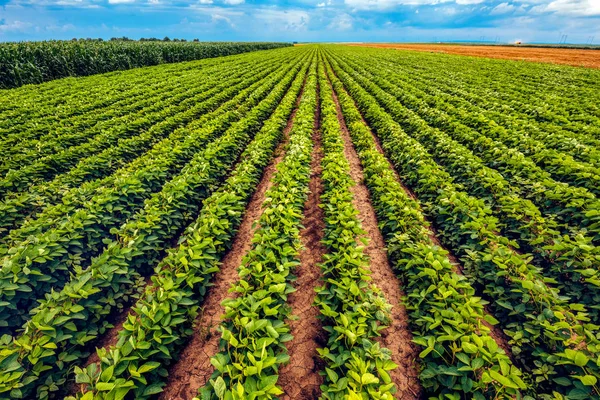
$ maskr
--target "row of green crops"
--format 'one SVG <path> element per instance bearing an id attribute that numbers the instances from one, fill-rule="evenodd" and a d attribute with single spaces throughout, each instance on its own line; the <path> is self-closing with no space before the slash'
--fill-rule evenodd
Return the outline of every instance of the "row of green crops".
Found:
<path id="1" fill-rule="evenodd" d="M 324 329 L 327 333 L 327 347 L 317 350 L 325 363 L 324 383 L 321 387 L 323 399 L 335 400 L 368 398 L 372 399 L 391 400 L 396 389 L 388 372 L 398 367 L 391 360 L 391 352 L 374 341 L 380 335 L 380 331 L 389 327 L 391 307 L 377 288 L 370 284 L 369 260 L 362 246 L 358 246 L 361 240 L 366 240 L 358 216 L 358 212 L 354 206 L 351 188 L 355 183 L 350 175 L 350 167 L 344 153 L 344 143 L 340 135 L 341 131 L 331 89 L 325 75 L 323 62 L 319 66 L 319 76 L 322 142 L 324 155 L 321 162 L 324 191 L 321 197 L 321 205 L 324 210 L 325 228 L 323 241 L 328 251 L 323 257 L 322 269 L 324 285 L 318 288 L 315 302 L 319 309 Z"/>
<path id="2" fill-rule="evenodd" d="M 423 109 L 419 109 L 419 113 L 429 124 L 444 130 L 450 137 L 468 148 L 488 166 L 501 172 L 519 194 L 523 197 L 530 200 L 548 214 L 555 216 L 561 223 L 570 224 L 570 229 L 577 230 L 584 228 L 590 232 L 590 236 L 596 241 L 600 241 L 600 203 L 594 194 L 586 189 L 573 186 L 568 182 L 562 182 L 552 179 L 551 174 L 539 167 L 534 161 L 515 149 L 509 147 L 484 135 L 473 129 L 468 128 L 462 124 L 463 119 L 455 120 L 439 115 L 443 114 L 437 109 L 427 108 L 427 114 L 423 115 Z M 369 89 L 378 87 L 373 82 L 352 72 L 353 76 L 366 85 Z M 596 186 L 593 182 L 598 178 L 593 174 L 589 174 L 588 186 L 592 187 Z M 388 93 L 406 92 L 403 88 L 387 88 Z M 562 156 L 558 154 L 555 160 L 569 159 L 568 155 Z M 376 79 L 381 84 L 381 78 Z M 516 134 L 517 138 L 521 135 Z"/>
<path id="3" fill-rule="evenodd" d="M 158 192 L 145 201 L 143 208 L 113 233 L 117 239 L 105 241 L 105 248 L 87 268 L 79 267 L 73 268 L 71 277 L 63 288 L 42 300 L 24 327 L 24 331 L 14 338 L 5 334 L 0 352 L 0 392 L 10 393 L 12 397 L 48 397 L 52 391 L 65 391 L 65 381 L 72 372 L 72 364 L 89 354 L 90 342 L 99 336 L 107 326 L 109 317 L 128 302 L 127 294 L 135 288 L 134 282 L 149 274 L 150 270 L 163 255 L 165 248 L 193 220 L 201 207 L 201 202 L 220 186 L 248 143 L 261 128 L 283 98 L 302 67 L 302 59 L 306 59 L 307 52 L 299 52 L 292 60 L 281 66 L 283 75 L 274 73 L 267 78 L 268 95 L 245 113 L 217 138 L 205 146 L 193 156 L 189 163 Z"/>
<path id="4" fill-rule="evenodd" d="M 33 224 L 12 232 L 14 238 L 17 232 L 22 233 L 21 239 L 8 249 L 0 275 L 3 289 L 0 299 L 6 303 L 2 311 L 3 320 L 11 327 L 18 327 L 29 318 L 27 314 L 34 302 L 52 287 L 59 289 L 65 283 L 72 269 L 89 265 L 90 259 L 102 251 L 104 240 L 113 236 L 111 230 L 116 229 L 144 205 L 144 201 L 172 178 L 209 143 L 215 140 L 269 94 L 280 79 L 291 74 L 286 64 L 280 67 L 280 71 L 272 74 L 263 82 L 264 73 L 254 75 L 257 81 L 241 92 L 232 100 L 231 111 L 225 104 L 215 112 L 206 115 L 206 120 L 198 119 L 202 124 L 187 131 L 180 144 L 171 142 L 171 146 L 161 146 L 161 152 L 148 159 L 144 168 L 134 164 L 137 168 L 124 170 L 122 175 L 113 175 L 113 185 L 106 184 L 91 193 L 90 200 L 63 202 L 51 209 L 49 213 L 42 213 Z M 221 100 L 216 95 L 209 102 Z M 81 196 L 81 187 L 75 192 Z"/>
<path id="5" fill-rule="evenodd" d="M 578 303 L 563 296 L 539 270 L 529 263 L 531 257 L 515 252 L 509 241 L 497 234 L 498 221 L 482 200 L 469 196 L 452 182 L 452 178 L 435 163 L 423 147 L 403 131 L 400 126 L 355 79 L 341 68 L 335 59 L 330 58 L 333 68 L 358 104 L 366 119 L 381 139 L 383 147 L 404 181 L 413 188 L 425 210 L 434 222 L 441 240 L 459 256 L 473 285 L 491 300 L 491 308 L 510 338 L 513 354 L 528 373 L 533 375 L 538 396 L 550 396 L 554 390 L 575 398 L 598 395 L 596 384 L 600 373 L 598 362 L 599 341 L 594 333 L 599 326 L 590 324 L 585 305 Z"/>
<path id="6" fill-rule="evenodd" d="M 499 225 L 504 235 L 516 239 L 521 247 L 530 251 L 537 257 L 537 261 L 544 269 L 549 277 L 556 278 L 560 285 L 566 285 L 565 291 L 573 300 L 587 305 L 592 321 L 596 324 L 600 323 L 597 304 L 600 299 L 600 271 L 593 266 L 600 265 L 600 248 L 593 245 L 593 239 L 582 234 L 570 236 L 560 234 L 563 229 L 551 214 L 544 216 L 531 201 L 521 198 L 515 188 L 497 171 L 484 165 L 482 161 L 464 146 L 450 138 L 445 132 L 430 126 L 414 113 L 407 109 L 393 96 L 374 85 L 369 85 L 368 81 L 354 74 L 360 81 L 369 86 L 369 90 L 402 127 L 410 135 L 421 143 L 440 165 L 465 187 L 470 194 L 482 198 L 500 217 Z M 375 78 L 376 83 L 381 80 Z"/>
<path id="7" fill-rule="evenodd" d="M 198 400 L 283 398 L 284 363 L 297 364 L 288 348 L 306 343 L 291 336 L 289 320 L 295 318 L 289 301 L 298 269 L 303 221 L 315 222 L 305 207 L 312 179 L 323 188 L 319 201 L 324 215 L 322 279 L 314 283 L 315 293 L 296 293 L 301 301 L 314 295 L 314 324 L 320 326 L 312 373 L 321 375 L 320 397 L 324 399 L 391 399 L 404 389 L 391 352 L 380 344 L 390 326 L 403 326 L 411 331 L 414 359 L 401 361 L 416 368 L 424 397 L 433 399 L 600 400 L 600 251 L 600 209 L 598 199 L 600 96 L 595 91 L 597 72 L 561 67 L 338 46 L 299 46 L 52 82 L 6 90 L 0 105 L 0 226 L 0 398 L 151 399 L 160 396 L 187 340 L 210 327 L 193 327 L 219 273 L 221 261 L 232 245 L 248 204 L 288 125 L 289 141 L 264 196 L 260 218 L 240 238 L 251 241 L 231 285 L 219 326 L 219 349 L 211 355 L 212 377 L 198 391 Z M 390 313 L 390 302 L 371 281 L 372 268 L 363 246 L 368 241 L 353 193 L 353 172 L 346 151 L 356 152 L 393 272 L 399 277 L 403 311 Z M 311 169 L 315 149 L 323 151 L 318 178 Z M 511 77 L 510 66 L 517 72 L 523 88 Z"/>
<path id="8" fill-rule="evenodd" d="M 199 397 L 204 400 L 257 398 L 262 399 L 272 399 L 283 393 L 277 384 L 279 366 L 289 360 L 285 343 L 291 339 L 290 329 L 286 322 L 291 310 L 287 302 L 287 295 L 295 290 L 292 285 L 294 267 L 299 263 L 298 258 L 301 245 L 300 230 L 310 177 L 310 164 L 313 146 L 312 138 L 317 94 L 316 56 L 310 66 L 302 97 L 294 121 L 285 155 L 272 179 L 272 186 L 265 194 L 262 213 L 257 222 L 257 228 L 252 239 L 253 246 L 244 257 L 239 270 L 239 281 L 233 285 L 232 290 L 238 296 L 226 299 L 223 303 L 225 309 L 224 320 L 221 324 L 221 351 L 211 358 L 211 364 L 216 368 L 209 383 L 199 390 Z"/>
<path id="9" fill-rule="evenodd" d="M 219 260 L 230 247 L 251 195 L 264 169 L 271 159 L 302 87 L 308 63 L 302 69 L 279 106 L 244 152 L 238 165 L 223 186 L 205 201 L 199 217 L 186 231 L 183 242 L 159 264 L 152 279 L 152 284 L 147 287 L 140 300 L 130 313 L 121 333 L 117 344 L 109 349 L 100 349 L 98 353 L 102 365 L 92 364 L 85 369 L 76 368 L 77 382 L 85 385 L 84 390 L 76 395 L 82 399 L 121 399 L 131 391 L 137 399 L 143 399 L 162 391 L 166 374 L 166 366 L 175 359 L 185 340 L 193 332 L 190 328 L 198 309 L 206 295 L 211 278 L 219 269 Z"/>
<path id="10" fill-rule="evenodd" d="M 48 41 L 40 42 L 5 43 L 0 46 L 0 88 L 12 88 L 27 84 L 38 83 L 70 76 L 84 76 L 101 73 L 147 66 L 231 55 L 245 52 L 290 46 L 290 43 L 246 43 L 224 42 L 205 43 L 187 42 L 152 42 L 118 41 L 103 42 L 95 41 Z"/>
<path id="11" fill-rule="evenodd" d="M 138 115 L 131 114 L 126 117 L 126 121 L 113 127 L 103 127 L 101 134 L 89 141 L 80 145 L 75 145 L 36 160 L 29 165 L 25 165 L 18 169 L 9 171 L 0 182 L 0 194 L 19 193 L 28 189 L 31 185 L 49 180 L 58 174 L 67 171 L 76 165 L 83 159 L 100 152 L 118 143 L 119 139 L 126 139 L 159 123 L 164 124 L 167 117 L 175 117 L 176 126 L 192 121 L 206 111 L 200 105 L 207 101 L 215 101 L 223 96 L 223 90 L 229 88 L 223 84 L 213 88 L 210 84 L 206 86 L 202 85 L 191 89 L 190 93 L 184 93 L 178 97 L 176 90 L 172 99 L 166 99 L 163 103 L 154 106 Z M 259 73 L 263 76 L 271 72 L 268 68 Z M 268 63 L 274 68 L 273 63 Z"/>
<path id="12" fill-rule="evenodd" d="M 215 124 L 211 119 L 216 115 L 206 112 L 228 100 L 222 111 L 230 111 L 240 103 L 231 97 L 244 98 L 249 92 L 245 88 L 265 74 L 247 71 L 244 65 L 230 68 L 231 73 L 214 73 L 214 79 L 199 73 L 200 78 L 206 80 L 207 86 L 201 85 L 198 92 L 192 89 L 176 108 L 168 105 L 177 101 L 177 94 L 162 106 L 169 112 L 163 114 L 163 119 L 146 129 L 125 139 L 121 139 L 118 144 L 94 155 L 88 155 L 81 159 L 67 172 L 55 176 L 51 181 L 37 183 L 29 182 L 27 191 L 8 193 L 0 204 L 0 235 L 19 226 L 23 221 L 64 198 L 68 204 L 79 203 L 81 199 L 89 199 L 97 188 L 110 185 L 116 177 L 124 174 L 123 168 L 134 171 L 152 164 L 152 160 L 162 152 L 182 141 L 193 130 L 208 122 Z M 17 230 L 1 240 L 2 244 L 19 242 L 19 235 Z M 257 61 L 257 66 L 272 69 L 274 65 Z M 45 167 L 45 163 L 37 163 L 38 167 Z M 274 62 L 286 60 L 275 57 Z M 193 119 L 202 116 L 198 121 Z"/>
<path id="13" fill-rule="evenodd" d="M 494 318 L 484 314 L 485 302 L 475 295 L 475 291 L 465 279 L 455 273 L 445 251 L 433 245 L 430 238 L 427 225 L 416 201 L 412 200 L 402 187 L 384 156 L 377 150 L 374 139 L 351 98 L 335 75 L 328 69 L 328 76 L 334 86 L 351 138 L 363 167 L 365 179 L 393 267 L 403 283 L 406 295 L 405 304 L 409 311 L 409 318 L 415 341 L 421 348 L 420 358 L 423 364 L 420 376 L 423 387 L 428 394 L 451 398 L 510 398 L 525 388 L 520 372 L 498 346 L 484 322 L 497 323 Z"/>

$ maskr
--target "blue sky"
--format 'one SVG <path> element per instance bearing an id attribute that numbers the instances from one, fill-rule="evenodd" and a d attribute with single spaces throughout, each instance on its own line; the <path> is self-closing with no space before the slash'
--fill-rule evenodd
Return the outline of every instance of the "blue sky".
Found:
<path id="1" fill-rule="evenodd" d="M 283 1 L 261 0 L 0 0 L 0 41 L 58 39 L 69 39 L 75 37 L 160 37 L 197 38 L 201 40 L 294 41 L 420 41 L 483 40 L 503 42 L 522 40 L 526 42 L 558 42 L 564 33 L 570 43 L 600 43 L 600 0 L 314 0 Z"/>

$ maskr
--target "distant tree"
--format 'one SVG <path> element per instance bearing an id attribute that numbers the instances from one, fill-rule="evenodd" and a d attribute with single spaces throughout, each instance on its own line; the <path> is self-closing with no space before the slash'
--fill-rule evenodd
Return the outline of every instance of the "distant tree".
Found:
<path id="1" fill-rule="evenodd" d="M 166 37 L 162 40 L 165 42 L 170 42 L 171 40 L 168 36 L 164 36 Z"/>
<path id="2" fill-rule="evenodd" d="M 198 38 L 194 38 L 193 41 L 194 42 L 199 42 L 199 39 Z"/>

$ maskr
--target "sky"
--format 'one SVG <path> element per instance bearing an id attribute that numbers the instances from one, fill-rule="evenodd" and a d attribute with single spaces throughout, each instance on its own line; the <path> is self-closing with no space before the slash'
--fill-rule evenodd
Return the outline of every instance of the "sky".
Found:
<path id="1" fill-rule="evenodd" d="M 505 43 L 517 41 L 555 43 L 559 42 L 600 44 L 600 0 L 300 0 L 292 1 L 250 0 L 0 0 L 0 41 L 45 40 L 52 39 L 129 37 L 135 39 L 146 37 L 198 39 L 202 41 L 320 41 L 411 42 L 466 41 L 486 41 Z"/>

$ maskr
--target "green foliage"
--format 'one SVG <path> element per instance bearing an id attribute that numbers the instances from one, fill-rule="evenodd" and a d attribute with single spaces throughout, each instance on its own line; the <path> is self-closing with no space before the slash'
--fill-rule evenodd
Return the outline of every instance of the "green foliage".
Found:
<path id="1" fill-rule="evenodd" d="M 352 76 L 364 84 L 406 132 L 424 146 L 432 157 L 430 161 L 439 163 L 456 181 L 464 186 L 471 195 L 480 197 L 500 216 L 498 225 L 504 235 L 515 239 L 521 247 L 534 253 L 539 264 L 543 266 L 549 277 L 555 278 L 560 286 L 564 286 L 563 292 L 570 296 L 574 301 L 584 303 L 588 308 L 592 321 L 596 324 L 600 323 L 600 311 L 598 305 L 600 301 L 600 271 L 592 267 L 600 264 L 600 248 L 593 245 L 593 238 L 580 233 L 576 235 L 561 235 L 563 228 L 556 222 L 553 214 L 546 216 L 529 200 L 520 197 L 519 185 L 512 185 L 497 171 L 487 166 L 466 147 L 457 142 L 444 132 L 429 125 L 438 126 L 449 132 L 461 131 L 468 133 L 469 129 L 439 112 L 442 107 L 429 108 L 406 88 L 392 85 L 384 78 L 371 74 L 362 77 L 355 72 L 350 72 Z M 497 153 L 510 154 L 511 150 L 493 142 L 490 146 L 496 149 L 489 159 L 494 159 L 494 166 L 501 171 L 506 171 L 504 167 L 498 165 L 503 156 Z M 473 139 L 469 147 L 482 149 L 481 140 Z M 354 70 L 364 71 L 359 65 L 353 65 Z M 407 102 L 409 108 L 417 110 L 418 114 L 404 107 Z M 551 182 L 550 178 L 546 177 L 542 181 Z M 437 125 L 435 121 L 445 121 Z M 511 164 L 516 170 L 517 164 Z M 396 93 L 394 97 L 388 93 Z M 386 92 L 378 87 L 385 88 Z"/>
<path id="2" fill-rule="evenodd" d="M 105 250 L 86 268 L 77 268 L 68 283 L 59 292 L 53 292 L 40 302 L 32 317 L 24 326 L 24 332 L 14 339 L 9 338 L 0 349 L 0 394 L 19 389 L 23 397 L 34 395 L 44 399 L 54 391 L 64 390 L 65 379 L 72 373 L 71 367 L 74 362 L 88 354 L 89 342 L 98 337 L 107 326 L 107 317 L 128 302 L 127 294 L 135 289 L 134 281 L 140 280 L 162 256 L 165 248 L 193 218 L 201 209 L 202 201 L 220 186 L 248 143 L 270 115 L 284 96 L 303 63 L 293 62 L 287 67 L 285 76 L 280 80 L 273 75 L 268 78 L 274 85 L 267 96 L 218 138 L 196 153 L 181 173 L 162 187 L 161 191 L 151 196 L 144 204 L 144 208 L 115 232 L 117 240 L 107 241 Z"/>
<path id="3" fill-rule="evenodd" d="M 408 310 L 415 343 L 421 347 L 422 368 L 420 378 L 424 389 L 430 397 L 441 398 L 509 398 L 519 394 L 519 389 L 525 389 L 526 385 L 522 380 L 522 374 L 495 341 L 484 321 L 497 322 L 483 313 L 485 304 L 464 277 L 457 275 L 445 252 L 431 242 L 426 223 L 417 203 L 406 194 L 384 156 L 377 150 L 374 139 L 356 107 L 335 74 L 328 71 L 340 103 L 346 123 L 363 168 L 365 178 L 393 267 L 401 279 L 406 296 L 404 302 Z"/>
<path id="4" fill-rule="evenodd" d="M 298 255 L 301 245 L 299 236 L 310 176 L 310 163 L 313 145 L 311 138 L 314 124 L 316 103 L 316 59 L 312 60 L 299 107 L 294 119 L 285 156 L 272 179 L 273 186 L 266 192 L 261 216 L 257 222 L 257 228 L 252 238 L 253 248 L 245 255 L 238 273 L 240 280 L 231 289 L 238 296 L 224 300 L 225 319 L 221 324 L 221 351 L 210 359 L 215 370 L 208 384 L 199 390 L 199 397 L 204 400 L 213 399 L 274 399 L 284 392 L 277 386 L 279 366 L 289 360 L 285 343 L 292 339 L 286 319 L 290 317 L 290 307 L 286 303 L 288 294 L 295 290 L 291 284 L 295 278 L 292 273 L 298 262 Z"/>
<path id="5" fill-rule="evenodd" d="M 271 159 L 303 83 L 308 63 L 296 77 L 292 86 L 275 111 L 243 153 L 240 162 L 222 188 L 205 200 L 198 219 L 186 231 L 184 238 L 177 250 L 172 251 L 158 266 L 152 279 L 152 284 L 148 286 L 140 300 L 130 313 L 121 333 L 117 344 L 109 349 L 99 349 L 100 369 L 94 363 L 84 369 L 76 367 L 77 383 L 86 384 L 84 392 L 76 394 L 78 398 L 90 398 L 107 399 L 132 392 L 136 399 L 146 398 L 162 390 L 166 374 L 166 366 L 173 361 L 185 340 L 192 334 L 191 325 L 205 296 L 212 277 L 219 269 L 219 261 L 231 245 L 244 213 L 245 208 L 266 166 Z"/>
<path id="6" fill-rule="evenodd" d="M 105 181 L 101 188 L 90 188 L 89 201 L 83 196 L 80 187 L 76 192 L 78 198 L 84 198 L 83 203 L 78 200 L 65 202 L 70 197 L 63 197 L 62 203 L 36 220 L 34 225 L 20 230 L 22 240 L 8 250 L 0 275 L 0 281 L 7 285 L 5 290 L 0 292 L 0 301 L 7 301 L 7 306 L 0 313 L 9 328 L 21 326 L 28 318 L 27 311 L 52 287 L 59 290 L 68 279 L 70 271 L 88 265 L 91 258 L 100 253 L 105 240 L 113 237 L 112 230 L 119 228 L 123 221 L 144 206 L 144 201 L 162 188 L 165 182 L 174 177 L 208 144 L 219 138 L 225 131 L 271 92 L 275 83 L 289 73 L 285 64 L 273 76 L 268 74 L 271 70 L 257 74 L 246 83 L 251 85 L 238 93 L 235 87 L 211 98 L 207 102 L 196 105 L 189 112 L 189 120 L 200 110 L 213 109 L 229 97 L 236 96 L 212 112 L 204 115 L 181 131 L 181 141 L 165 143 L 159 150 L 150 152 L 143 165 L 137 163 L 124 171 L 122 175 L 111 175 L 112 185 Z M 168 122 L 171 127 L 176 126 L 183 117 Z M 14 288 L 16 282 L 20 287 Z"/>
<path id="7" fill-rule="evenodd" d="M 561 295 L 559 290 L 551 286 L 552 280 L 542 275 L 541 271 L 530 264 L 531 256 L 517 253 L 508 239 L 497 234 L 498 221 L 482 200 L 469 196 L 453 183 L 451 177 L 434 162 L 420 143 L 408 136 L 394 120 L 363 87 L 341 68 L 335 60 L 330 59 L 336 72 L 356 101 L 365 118 L 374 129 L 382 141 L 382 145 L 404 182 L 413 188 L 426 212 L 434 223 L 441 240 L 459 256 L 473 285 L 491 300 L 491 309 L 502 324 L 505 332 L 510 338 L 511 350 L 534 380 L 538 397 L 549 398 L 556 392 L 571 396 L 582 395 L 593 397 L 598 395 L 596 387 L 583 384 L 578 377 L 588 375 L 600 376 L 599 354 L 600 344 L 594 333 L 599 327 L 590 323 L 585 305 L 573 302 Z M 586 356 L 589 362 L 582 366 L 563 359 L 566 350 L 573 350 Z M 561 385 L 556 387 L 556 379 L 560 379 Z"/>
<path id="8" fill-rule="evenodd" d="M 351 177 L 349 163 L 344 154 L 344 144 L 340 134 L 340 127 L 330 85 L 325 75 L 323 61 L 319 65 L 319 76 L 322 142 L 324 155 L 321 162 L 324 190 L 321 201 L 326 223 L 323 241 L 327 249 L 322 265 L 324 285 L 316 289 L 315 303 L 319 308 L 324 329 L 328 334 L 327 347 L 317 350 L 327 367 L 321 372 L 325 381 L 321 387 L 322 399 L 392 399 L 396 388 L 388 372 L 398 367 L 391 360 L 391 352 L 376 342 L 381 330 L 389 327 L 391 307 L 376 287 L 369 284 L 370 278 L 369 261 L 362 246 L 358 246 L 365 234 L 357 217 L 358 212 L 354 206 L 351 188 L 355 183 Z"/>
<path id="9" fill-rule="evenodd" d="M 47 41 L 39 42 L 5 43 L 0 46 L 0 88 L 10 88 L 33 83 L 38 83 L 70 76 L 85 76 L 100 73 L 161 64 L 195 60 L 237 54 L 245 52 L 292 46 L 288 43 L 251 43 L 217 42 L 195 43 L 179 42 L 173 43 L 153 42 L 117 41 L 104 42 L 96 41 Z"/>

